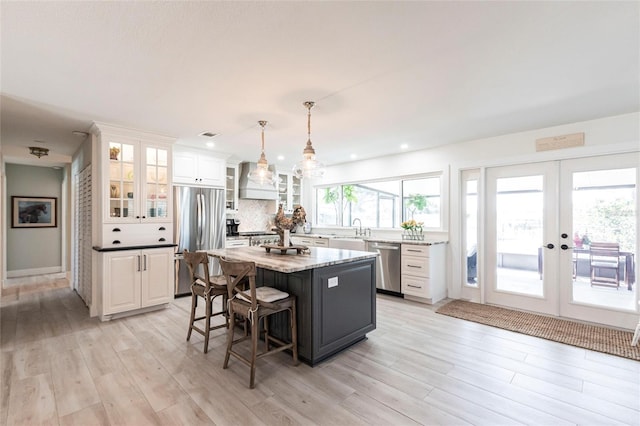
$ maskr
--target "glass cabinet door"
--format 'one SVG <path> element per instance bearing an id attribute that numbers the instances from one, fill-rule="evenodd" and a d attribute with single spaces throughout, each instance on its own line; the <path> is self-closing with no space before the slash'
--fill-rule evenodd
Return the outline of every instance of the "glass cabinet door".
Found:
<path id="1" fill-rule="evenodd" d="M 226 167 L 226 210 L 237 210 L 236 202 L 235 198 L 236 190 L 236 175 L 237 167 Z"/>
<path id="2" fill-rule="evenodd" d="M 108 215 L 111 219 L 135 218 L 136 214 L 134 199 L 135 193 L 135 145 L 118 142 L 109 142 L 109 186 L 108 190 L 109 198 L 108 206 L 109 210 Z"/>
<path id="3" fill-rule="evenodd" d="M 295 176 L 291 176 L 292 183 L 291 194 L 291 204 L 290 208 L 295 209 L 296 207 L 301 205 L 301 179 Z"/>
<path id="4" fill-rule="evenodd" d="M 288 205 L 288 198 L 287 200 L 288 195 L 289 175 L 285 174 L 278 174 L 278 204 L 283 204 L 283 211 L 287 211 L 290 207 Z M 275 207 L 278 208 L 278 206 Z"/>
<path id="5" fill-rule="evenodd" d="M 169 191 L 168 178 L 168 151 L 164 149 L 152 147 L 145 147 L 145 177 L 146 181 L 145 186 L 145 199 L 144 201 L 146 218 L 168 218 L 168 195 Z"/>

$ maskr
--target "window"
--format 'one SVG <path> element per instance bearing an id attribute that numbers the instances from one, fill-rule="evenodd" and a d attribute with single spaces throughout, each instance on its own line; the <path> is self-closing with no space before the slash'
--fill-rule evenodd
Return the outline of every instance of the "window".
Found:
<path id="1" fill-rule="evenodd" d="M 424 228 L 442 228 L 441 197 L 441 175 L 437 175 L 406 179 L 394 179 L 382 181 L 355 183 L 316 188 L 316 225 L 321 226 L 352 226 L 355 219 L 360 219 L 363 227 L 376 228 L 398 228 L 401 222 L 412 218 L 420 222 L 424 222 Z"/>

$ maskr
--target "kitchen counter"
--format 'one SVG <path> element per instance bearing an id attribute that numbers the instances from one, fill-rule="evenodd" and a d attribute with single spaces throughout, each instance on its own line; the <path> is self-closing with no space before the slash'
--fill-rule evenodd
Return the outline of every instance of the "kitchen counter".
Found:
<path id="1" fill-rule="evenodd" d="M 449 242 L 443 239 L 432 239 L 426 238 L 423 240 L 404 240 L 400 238 L 388 237 L 372 237 L 368 236 L 366 237 L 352 236 L 317 234 L 300 234 L 296 236 L 303 236 L 311 238 L 327 239 L 350 240 L 361 240 L 367 242 L 401 243 L 404 244 L 429 245 L 446 244 Z"/>
<path id="2" fill-rule="evenodd" d="M 296 255 L 294 250 L 284 255 L 272 251 L 268 254 L 262 247 L 240 247 L 236 248 L 208 250 L 209 255 L 234 260 L 255 262 L 258 268 L 256 282 L 258 286 L 267 285 L 296 296 L 297 306 L 298 353 L 301 360 L 312 366 L 365 338 L 367 333 L 376 329 L 376 261 L 377 253 L 316 247 L 311 247 L 310 254 Z M 269 331 L 276 337 L 289 342 L 291 331 L 286 313 L 280 313 L 270 322 Z"/>
<path id="3" fill-rule="evenodd" d="M 284 273 L 289 273 L 301 271 L 346 263 L 369 258 L 375 258 L 377 253 L 316 247 L 311 248 L 310 254 L 295 255 L 295 250 L 290 250 L 287 255 L 283 255 L 278 251 L 274 250 L 268 254 L 265 249 L 261 247 L 237 247 L 239 248 L 217 249 L 208 250 L 207 253 L 212 256 L 221 257 L 231 260 L 238 260 L 255 262 L 257 267 Z"/>

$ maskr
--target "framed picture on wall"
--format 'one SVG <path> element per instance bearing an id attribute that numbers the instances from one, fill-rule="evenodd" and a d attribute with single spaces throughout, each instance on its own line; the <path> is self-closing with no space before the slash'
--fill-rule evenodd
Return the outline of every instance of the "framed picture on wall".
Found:
<path id="1" fill-rule="evenodd" d="M 36 197 L 12 196 L 12 228 L 34 228 L 57 227 L 57 198 L 53 197 Z"/>

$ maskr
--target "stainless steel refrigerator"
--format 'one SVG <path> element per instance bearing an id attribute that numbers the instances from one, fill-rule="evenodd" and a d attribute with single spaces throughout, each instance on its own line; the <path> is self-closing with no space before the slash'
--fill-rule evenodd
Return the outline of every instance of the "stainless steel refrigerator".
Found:
<path id="1" fill-rule="evenodd" d="M 176 295 L 190 294 L 190 276 L 188 268 L 183 259 L 182 253 L 186 249 L 190 251 L 224 248 L 225 232 L 225 194 L 223 189 L 174 186 L 174 240 L 177 245 L 176 250 L 176 280 L 175 291 Z M 220 274 L 220 268 L 217 260 L 210 258 L 210 275 Z"/>

